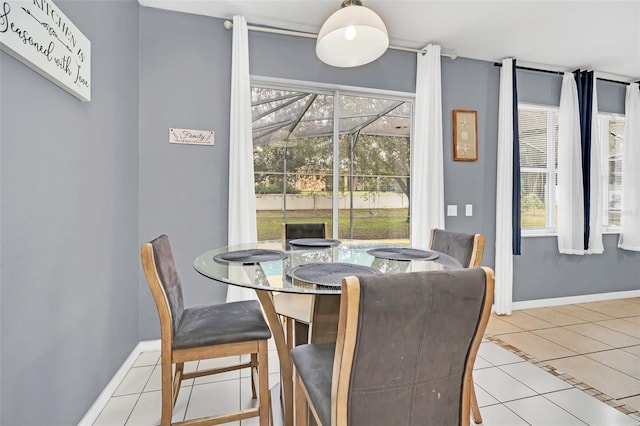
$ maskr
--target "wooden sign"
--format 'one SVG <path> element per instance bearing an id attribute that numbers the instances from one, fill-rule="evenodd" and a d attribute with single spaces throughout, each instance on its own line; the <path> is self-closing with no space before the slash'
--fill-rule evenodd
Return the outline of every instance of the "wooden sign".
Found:
<path id="1" fill-rule="evenodd" d="M 91 93 L 91 43 L 51 0 L 0 0 L 0 49 L 4 51 L 83 101 L 90 101 Z"/>
<path id="2" fill-rule="evenodd" d="M 214 145 L 214 132 L 209 130 L 197 130 L 185 129 L 169 128 L 169 143 L 182 144 L 207 145 Z"/>

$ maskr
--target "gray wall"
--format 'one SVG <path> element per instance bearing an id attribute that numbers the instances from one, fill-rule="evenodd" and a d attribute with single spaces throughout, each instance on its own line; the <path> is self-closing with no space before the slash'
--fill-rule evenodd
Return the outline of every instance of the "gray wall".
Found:
<path id="1" fill-rule="evenodd" d="M 231 77 L 231 32 L 224 30 L 222 21 L 210 18 L 140 7 L 140 118 L 139 145 L 140 155 L 139 234 L 140 244 L 164 233 L 169 235 L 178 269 L 185 287 L 185 306 L 225 300 L 226 286 L 201 277 L 191 266 L 195 257 L 210 248 L 225 245 L 227 240 L 227 223 L 230 83 Z M 140 336 L 142 340 L 159 338 L 159 323 L 156 309 L 144 277 L 140 271 L 139 281 L 140 307 Z M 215 131 L 215 146 L 175 145 L 168 142 L 170 127 L 210 130 Z"/>
<path id="2" fill-rule="evenodd" d="M 84 415 L 139 340 L 138 325 L 138 112 L 138 3 L 131 1 L 56 1 L 57 5 L 92 42 L 92 102 L 83 103 L 3 52 L 0 56 L 0 103 L 2 122 L 0 129 L 1 175 L 0 259 L 1 425 L 75 425 Z"/>

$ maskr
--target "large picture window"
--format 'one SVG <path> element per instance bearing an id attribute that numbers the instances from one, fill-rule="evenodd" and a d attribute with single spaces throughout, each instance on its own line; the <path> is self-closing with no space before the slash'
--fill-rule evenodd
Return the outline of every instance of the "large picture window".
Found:
<path id="1" fill-rule="evenodd" d="M 519 104 L 518 116 L 519 120 L 521 167 L 521 224 L 524 235 L 555 233 L 557 226 L 557 199 L 557 178 L 558 108 L 525 104 Z M 603 225 L 605 231 L 616 231 L 620 224 L 621 194 L 621 150 L 623 141 L 624 117 L 616 114 L 599 113 L 598 118 L 601 153 L 601 170 L 603 186 L 599 189 L 603 198 Z"/>
<path id="2" fill-rule="evenodd" d="M 331 235 L 340 238 L 409 241 L 409 190 L 411 125 L 413 103 L 411 98 L 373 93 L 326 89 L 277 86 L 253 81 L 252 86 L 252 108 L 257 227 L 259 240 L 276 239 L 281 237 L 281 222 L 327 222 Z"/>

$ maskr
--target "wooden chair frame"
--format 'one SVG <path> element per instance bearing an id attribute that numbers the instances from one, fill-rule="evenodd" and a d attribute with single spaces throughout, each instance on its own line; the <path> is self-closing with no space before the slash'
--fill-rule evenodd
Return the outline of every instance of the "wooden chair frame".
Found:
<path id="1" fill-rule="evenodd" d="M 347 277 L 343 279 L 338 330 L 332 380 L 331 403 L 331 425 L 321 425 L 316 409 L 309 403 L 310 399 L 307 390 L 296 371 L 295 374 L 295 425 L 307 425 L 309 411 L 317 424 L 323 426 L 348 426 L 348 395 L 356 343 L 360 302 L 360 281 L 355 277 Z M 472 342 L 466 363 L 462 394 L 461 412 L 460 417 L 462 426 L 468 426 L 470 421 L 471 396 L 473 391 L 472 371 L 479 348 L 490 317 L 492 303 L 494 296 L 494 273 L 492 269 L 483 266 L 486 278 L 485 302 L 478 326 Z"/>
<path id="2" fill-rule="evenodd" d="M 152 243 L 145 243 L 141 250 L 143 269 L 155 302 L 160 320 L 161 336 L 161 364 L 162 400 L 161 425 L 166 426 L 171 424 L 189 426 L 202 425 L 215 425 L 260 416 L 260 426 L 268 426 L 270 420 L 268 378 L 268 351 L 267 340 L 257 340 L 182 349 L 172 349 L 173 334 L 172 317 L 167 296 L 157 271 Z M 255 375 L 258 375 L 258 390 L 259 404 L 257 408 L 248 409 L 233 413 L 207 417 L 175 423 L 171 423 L 173 411 L 180 389 L 180 385 L 183 380 L 240 369 L 251 368 L 252 396 L 256 399 Z M 184 362 L 213 358 L 244 355 L 251 354 L 251 359 L 248 363 L 188 373 L 184 373 Z M 175 375 L 171 370 L 175 363 Z"/>

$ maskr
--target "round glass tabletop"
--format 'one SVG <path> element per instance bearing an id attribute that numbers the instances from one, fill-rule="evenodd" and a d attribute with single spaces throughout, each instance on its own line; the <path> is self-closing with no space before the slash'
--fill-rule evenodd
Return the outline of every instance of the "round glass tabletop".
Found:
<path id="1" fill-rule="evenodd" d="M 446 254 L 430 251 L 439 255 L 435 258 L 426 259 L 399 260 L 376 257 L 367 252 L 374 249 L 403 247 L 402 245 L 371 241 L 343 240 L 337 246 L 299 249 L 293 248 L 287 252 L 282 251 L 282 241 L 276 240 L 236 246 L 223 247 L 205 252 L 195 259 L 193 268 L 206 277 L 232 285 L 263 290 L 294 293 L 325 294 L 340 294 L 340 287 L 322 285 L 322 265 L 313 268 L 318 275 L 318 286 L 308 282 L 300 282 L 288 272 L 297 267 L 309 264 L 328 264 L 326 270 L 335 279 L 335 268 L 330 265 L 337 263 L 361 266 L 363 270 L 371 270 L 377 273 L 395 273 L 462 268 L 461 263 Z M 344 268 L 347 275 L 357 275 L 358 268 Z M 232 261 L 220 261 L 220 259 L 231 259 Z M 251 253 L 259 255 L 252 258 Z"/>

